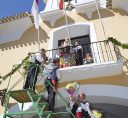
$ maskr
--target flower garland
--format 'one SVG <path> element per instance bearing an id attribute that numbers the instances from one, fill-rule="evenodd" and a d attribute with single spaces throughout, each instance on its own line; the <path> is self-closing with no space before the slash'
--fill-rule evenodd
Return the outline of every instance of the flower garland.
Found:
<path id="1" fill-rule="evenodd" d="M 122 43 L 115 39 L 116 38 L 110 37 L 109 36 L 108 41 L 110 41 L 116 45 L 117 45 L 123 48 L 124 49 L 128 49 L 128 43 Z"/>
<path id="2" fill-rule="evenodd" d="M 26 59 L 23 64 L 22 67 L 24 71 L 23 75 L 24 73 L 25 75 L 30 65 L 30 61 L 27 59 Z"/>
<path id="3" fill-rule="evenodd" d="M 17 65 L 14 69 L 10 70 L 12 71 L 10 72 L 4 76 L 2 78 L 1 76 L 2 80 L 6 80 L 7 78 L 15 73 L 26 61 L 27 59 L 28 61 L 29 56 L 28 56 L 24 58 L 21 63 Z"/>

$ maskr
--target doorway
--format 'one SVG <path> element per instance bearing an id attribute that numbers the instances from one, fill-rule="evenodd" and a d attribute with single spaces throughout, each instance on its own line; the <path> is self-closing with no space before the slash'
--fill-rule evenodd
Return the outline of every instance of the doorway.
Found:
<path id="1" fill-rule="evenodd" d="M 91 47 L 90 43 L 91 43 L 89 35 L 84 35 L 82 36 L 72 37 L 71 39 L 71 43 L 74 47 L 75 42 L 79 42 L 80 45 L 82 45 L 83 51 L 83 56 L 84 58 L 86 54 L 89 53 L 92 55 Z M 60 40 L 58 40 L 58 46 L 59 48 L 64 41 L 64 39 Z"/>

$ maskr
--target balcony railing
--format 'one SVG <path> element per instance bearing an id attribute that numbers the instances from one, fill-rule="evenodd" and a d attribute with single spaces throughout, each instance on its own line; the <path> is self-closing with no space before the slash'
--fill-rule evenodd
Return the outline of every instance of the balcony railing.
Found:
<path id="1" fill-rule="evenodd" d="M 119 49 L 117 50 L 118 47 L 113 45 L 112 43 L 105 40 L 106 41 L 91 42 L 93 43 L 80 44 L 80 46 L 79 47 L 75 46 L 71 45 L 73 46 L 62 47 L 57 49 L 47 50 L 47 56 L 50 58 L 57 58 L 60 65 L 60 67 L 75 66 L 79 65 L 83 65 L 95 63 L 102 63 L 106 62 L 115 61 L 120 58 L 121 58 L 119 51 Z"/>

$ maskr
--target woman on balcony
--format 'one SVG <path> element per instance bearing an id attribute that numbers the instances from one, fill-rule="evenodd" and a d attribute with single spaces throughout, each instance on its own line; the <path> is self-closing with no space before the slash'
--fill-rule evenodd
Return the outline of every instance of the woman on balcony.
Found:
<path id="1" fill-rule="evenodd" d="M 66 38 L 65 39 L 65 40 L 62 46 L 62 47 L 59 52 L 60 54 L 59 53 L 60 59 L 60 68 L 67 67 L 71 66 L 70 65 L 70 52 L 72 44 L 71 43 L 70 39 Z"/>

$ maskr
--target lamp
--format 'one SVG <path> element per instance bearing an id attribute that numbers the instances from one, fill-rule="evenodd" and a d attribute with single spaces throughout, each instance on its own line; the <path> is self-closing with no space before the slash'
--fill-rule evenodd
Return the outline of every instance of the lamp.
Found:
<path id="1" fill-rule="evenodd" d="M 71 5 L 71 0 L 66 1 L 68 0 L 64 0 L 69 3 L 67 4 L 66 9 L 66 10 L 70 11 L 74 8 L 73 5 L 72 3 Z"/>

